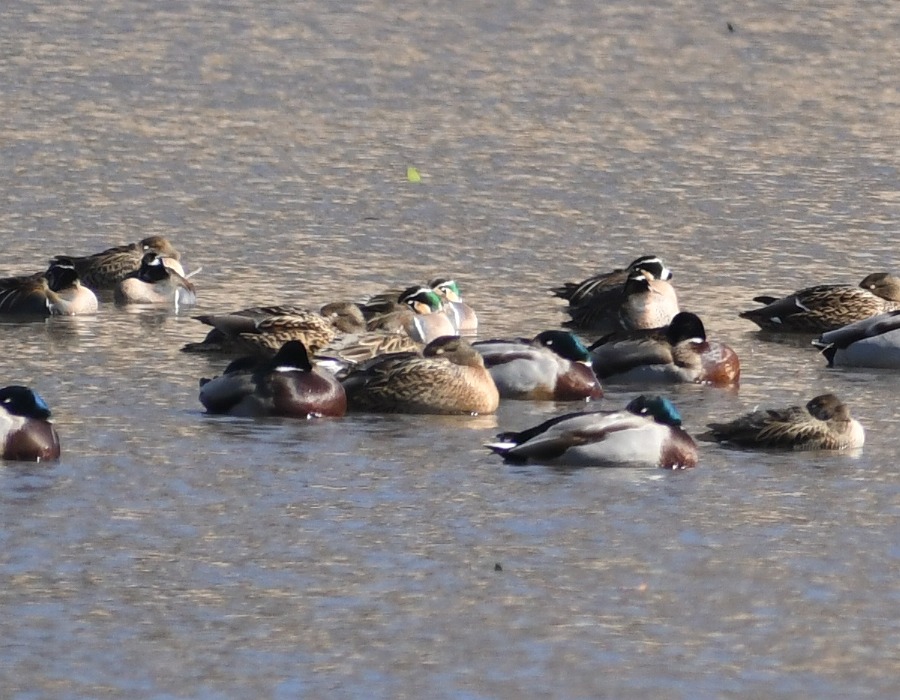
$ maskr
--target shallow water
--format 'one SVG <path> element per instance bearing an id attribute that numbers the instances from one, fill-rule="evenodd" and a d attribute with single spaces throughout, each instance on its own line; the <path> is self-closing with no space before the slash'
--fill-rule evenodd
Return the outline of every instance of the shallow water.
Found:
<path id="1" fill-rule="evenodd" d="M 868 444 L 857 454 L 759 454 L 703 445 L 700 467 L 687 473 L 506 467 L 481 446 L 499 430 L 522 428 L 573 406 L 505 402 L 496 416 L 471 418 L 357 416 L 305 424 L 206 417 L 197 400 L 197 379 L 220 372 L 225 362 L 178 352 L 205 332 L 187 313 L 103 305 L 97 317 L 0 324 L 3 382 L 32 384 L 52 405 L 65 452 L 59 464 L 5 464 L 0 471 L 0 685 L 3 697 L 468 697 L 890 697 L 900 672 L 897 438 L 896 374 L 831 370 L 805 342 L 766 342 L 737 313 L 758 293 L 782 293 L 817 282 L 856 282 L 872 270 L 895 270 L 900 96 L 891 57 L 900 52 L 900 5 L 841 0 L 801 11 L 758 0 L 726 13 L 718 2 L 452 3 L 182 3 L 87 2 L 68 9 L 49 2 L 15 2 L 5 9 L 0 44 L 3 275 L 37 271 L 53 253 L 83 254 L 155 234 L 167 235 L 196 270 L 200 312 L 282 301 L 316 305 L 442 274 L 453 274 L 482 319 L 481 337 L 533 334 L 565 318 L 546 288 L 656 252 L 673 268 L 682 305 L 702 315 L 711 335 L 734 346 L 743 362 L 739 393 L 689 386 L 670 391 L 690 430 L 759 405 L 797 403 L 830 389 L 845 399 L 868 430 Z M 620 408 L 635 394 L 610 386 L 600 408 Z M 422 183 L 407 182 L 408 166 L 419 169 Z"/>

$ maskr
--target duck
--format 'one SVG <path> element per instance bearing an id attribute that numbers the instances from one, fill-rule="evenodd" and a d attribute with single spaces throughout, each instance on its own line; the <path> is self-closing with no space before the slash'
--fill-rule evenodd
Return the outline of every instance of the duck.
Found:
<path id="1" fill-rule="evenodd" d="M 618 311 L 618 319 L 621 328 L 627 330 L 659 328 L 668 324 L 680 310 L 675 289 L 669 282 L 652 278 L 641 272 L 634 274 L 627 279 L 622 291 L 623 296 Z"/>
<path id="2" fill-rule="evenodd" d="M 386 301 L 380 298 L 371 300 L 362 306 L 362 310 L 367 319 L 367 329 L 394 332 L 404 332 L 418 342 L 426 344 L 442 336 L 458 335 L 458 330 L 446 312 L 440 296 L 428 286 L 413 286 L 404 290 L 395 301 Z"/>
<path id="3" fill-rule="evenodd" d="M 251 307 L 223 314 L 210 314 L 194 316 L 195 320 L 212 327 L 202 342 L 185 344 L 181 351 L 196 353 L 245 353 L 266 357 L 272 357 L 284 343 L 290 340 L 300 340 L 311 354 L 317 354 L 342 334 L 358 333 L 365 331 L 365 319 L 359 306 L 351 302 L 332 302 L 323 306 L 317 311 L 294 305 L 261 306 Z"/>
<path id="4" fill-rule="evenodd" d="M 166 265 L 182 276 L 186 275 L 179 261 L 181 257 L 179 252 L 164 236 L 154 235 L 134 243 L 112 247 L 101 252 L 86 256 L 57 256 L 50 260 L 51 264 L 63 259 L 70 261 L 74 266 L 83 284 L 94 291 L 114 290 L 118 284 L 130 275 L 137 272 L 141 267 L 143 259 L 147 253 L 156 253 L 164 259 Z"/>
<path id="5" fill-rule="evenodd" d="M 412 291 L 427 288 L 436 293 L 441 301 L 441 311 L 450 318 L 456 333 L 466 335 L 476 335 L 478 328 L 478 320 L 477 315 L 473 308 L 463 301 L 458 283 L 453 278 L 443 277 L 435 277 L 423 285 L 415 285 L 409 286 L 404 289 L 394 288 L 388 289 L 372 296 L 363 304 L 367 317 L 371 317 L 384 314 L 396 310 L 403 305 L 398 301 L 404 294 Z M 433 308 L 433 303 L 429 300 L 428 306 Z M 426 314 L 431 312 L 422 309 Z"/>
<path id="6" fill-rule="evenodd" d="M 50 420 L 51 414 L 49 406 L 39 394 L 29 387 L 18 385 L 11 385 L 0 389 L 0 444 L 2 444 L 2 459 L 39 462 L 58 459 L 61 454 L 59 436 Z"/>
<path id="7" fill-rule="evenodd" d="M 248 356 L 237 359 L 228 365 L 222 375 L 211 379 L 201 379 L 199 400 L 210 414 L 225 414 L 238 417 L 280 417 L 306 419 L 316 417 L 341 417 L 346 413 L 347 401 L 345 392 L 339 381 L 330 373 L 313 366 L 306 348 L 300 340 L 289 340 L 270 358 Z"/>
<path id="8" fill-rule="evenodd" d="M 382 355 L 351 369 L 341 381 L 347 393 L 349 409 L 391 413 L 424 414 L 493 414 L 498 409 L 500 397 L 498 390 L 480 355 L 467 340 L 458 336 L 442 336 L 428 343 L 421 353 L 410 352 Z"/>
<path id="9" fill-rule="evenodd" d="M 382 355 L 411 352 L 420 354 L 426 345 L 415 340 L 405 333 L 376 331 L 365 331 L 358 333 L 351 333 L 340 335 L 316 353 L 316 360 L 332 360 L 347 368 L 361 364 Z"/>
<path id="10" fill-rule="evenodd" d="M 740 380 L 740 361 L 734 350 L 724 343 L 708 340 L 703 322 L 695 313 L 684 311 L 678 313 L 667 327 L 610 334 L 598 340 L 589 347 L 594 372 L 601 381 L 612 383 L 691 383 L 722 387 L 736 387 Z"/>
<path id="11" fill-rule="evenodd" d="M 631 262 L 627 268 L 599 274 L 577 283 L 569 282 L 550 290 L 554 295 L 569 302 L 567 310 L 572 319 L 563 324 L 567 327 L 590 331 L 609 332 L 623 328 L 654 327 L 665 324 L 679 311 L 676 291 L 669 281 L 674 275 L 657 255 L 644 255 Z M 630 295 L 637 295 L 626 307 L 624 318 L 621 313 L 624 304 Z M 637 276 L 649 280 L 647 285 L 637 284 Z M 635 277 L 630 289 L 626 284 Z"/>
<path id="12" fill-rule="evenodd" d="M 115 286 L 114 295 L 116 303 L 124 305 L 131 304 L 174 304 L 176 310 L 183 305 L 192 305 L 196 303 L 196 293 L 193 283 L 182 274 L 165 264 L 163 257 L 157 252 L 151 251 L 144 255 L 139 269 L 125 277 Z"/>
<path id="13" fill-rule="evenodd" d="M 829 366 L 880 368 L 878 369 L 900 369 L 900 309 L 870 317 L 822 334 L 811 343 L 820 349 Z"/>
<path id="14" fill-rule="evenodd" d="M 495 441 L 485 446 L 509 463 L 535 463 L 567 467 L 654 467 L 674 470 L 692 468 L 699 462 L 696 442 L 683 428 L 680 414 L 670 400 L 664 397 L 641 395 L 628 403 L 624 411 L 611 413 L 591 412 L 570 413 L 552 418 L 534 427 L 518 432 L 500 433 Z"/>
<path id="15" fill-rule="evenodd" d="M 463 301 L 457 282 L 452 279 L 439 277 L 428 282 L 427 286 L 437 293 L 443 299 L 443 308 L 451 320 L 458 333 L 465 335 L 476 335 L 478 330 L 478 320 L 477 315 L 473 308 Z"/>
<path id="16" fill-rule="evenodd" d="M 858 286 L 840 285 L 818 285 L 802 289 L 780 298 L 773 296 L 756 296 L 753 300 L 765 306 L 738 313 L 740 317 L 751 321 L 765 331 L 808 333 L 824 333 L 872 316 L 894 310 L 900 309 L 900 278 L 888 273 L 881 272 L 867 275 Z"/>
<path id="17" fill-rule="evenodd" d="M 46 272 L 0 279 L 0 314 L 20 316 L 84 315 L 96 313 L 98 309 L 98 301 L 96 295 L 81 283 L 74 266 L 66 259 L 61 257 L 55 262 L 51 263 Z"/>
<path id="18" fill-rule="evenodd" d="M 865 432 L 861 424 L 851 416 L 849 408 L 835 394 L 827 393 L 815 397 L 806 403 L 805 407 L 793 406 L 786 408 L 755 410 L 728 422 L 716 422 L 708 424 L 709 432 L 701 436 L 703 439 L 721 442 L 741 447 L 758 448 L 775 448 L 798 451 L 805 450 L 836 450 L 855 449 L 864 446 Z"/>
<path id="19" fill-rule="evenodd" d="M 476 341 L 472 345 L 481 355 L 503 399 L 569 401 L 600 399 L 603 395 L 602 387 L 591 366 L 590 354 L 580 339 L 570 332 L 563 330 L 546 330 L 529 339 L 522 338 Z"/>

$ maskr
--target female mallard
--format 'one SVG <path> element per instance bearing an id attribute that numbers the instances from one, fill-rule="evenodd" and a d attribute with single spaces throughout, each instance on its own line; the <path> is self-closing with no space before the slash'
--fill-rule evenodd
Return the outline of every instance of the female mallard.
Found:
<path id="1" fill-rule="evenodd" d="M 900 369 L 900 311 L 890 311 L 842 327 L 822 334 L 813 344 L 821 349 L 830 366 L 863 367 L 889 369 Z"/>
<path id="2" fill-rule="evenodd" d="M 92 314 L 98 310 L 98 301 L 96 295 L 89 289 L 81 284 L 74 266 L 66 258 L 58 258 L 56 262 L 52 263 L 46 272 L 31 275 L 0 279 L 0 314 L 24 316 L 73 315 Z"/>
<path id="3" fill-rule="evenodd" d="M 316 353 L 317 360 L 325 359 L 336 360 L 341 364 L 349 366 L 361 364 L 381 355 L 401 353 L 421 353 L 424 347 L 422 343 L 414 340 L 405 333 L 393 333 L 377 331 L 366 331 L 359 333 L 351 333 L 339 336 Z"/>
<path id="4" fill-rule="evenodd" d="M 194 285 L 184 276 L 166 264 L 161 256 L 155 252 L 148 252 L 143 256 L 139 270 L 126 277 L 115 286 L 115 301 L 120 304 L 174 304 L 176 310 L 182 305 L 192 305 L 196 303 L 196 296 Z"/>
<path id="5" fill-rule="evenodd" d="M 499 403 L 498 390 L 480 355 L 466 340 L 455 336 L 444 336 L 429 343 L 421 353 L 402 353 L 380 356 L 349 371 L 342 381 L 348 396 L 350 409 L 413 414 L 490 414 L 495 412 Z"/>
<path id="6" fill-rule="evenodd" d="M 201 315 L 193 318 L 213 327 L 201 343 L 187 343 L 181 350 L 188 352 L 210 352 L 243 353 L 272 357 L 283 344 L 290 340 L 300 340 L 310 353 L 316 354 L 343 333 L 353 333 L 365 329 L 365 320 L 358 306 L 350 302 L 335 302 L 324 306 L 317 312 L 297 306 L 286 305 L 248 308 L 224 314 Z"/>
<path id="7" fill-rule="evenodd" d="M 667 398 L 640 396 L 629 403 L 624 411 L 609 414 L 596 412 L 568 414 L 556 417 L 524 431 L 503 433 L 497 436 L 499 441 L 486 446 L 509 462 L 518 463 L 534 462 L 552 465 L 577 467 L 590 466 L 614 467 L 621 466 L 644 466 L 671 469 L 683 469 L 696 466 L 698 458 L 696 443 L 681 426 L 681 418 L 673 404 Z"/>
<path id="8" fill-rule="evenodd" d="M 568 401 L 598 399 L 603 396 L 602 388 L 590 364 L 590 355 L 579 339 L 570 332 L 559 330 L 549 330 L 539 334 L 533 339 L 494 340 L 478 341 L 472 345 L 481 355 L 499 391 L 501 398 L 517 399 Z"/>
<path id="9" fill-rule="evenodd" d="M 770 296 L 758 296 L 753 300 L 766 305 L 761 308 L 741 312 L 738 316 L 752 321 L 765 331 L 820 333 L 834 330 L 850 323 L 889 311 L 900 309 L 900 279 L 888 273 L 874 273 L 865 277 L 857 287 L 842 285 L 819 285 L 803 289 L 782 298 Z"/>
<path id="10" fill-rule="evenodd" d="M 59 459 L 60 447 L 59 438 L 50 420 L 51 412 L 45 401 L 33 390 L 24 386 L 13 385 L 0 389 L 0 458 L 5 460 L 40 461 Z"/>
<path id="11" fill-rule="evenodd" d="M 457 335 L 458 330 L 443 308 L 443 303 L 440 296 L 429 287 L 413 286 L 403 291 L 395 301 L 387 302 L 383 300 L 367 302 L 363 307 L 363 313 L 367 316 L 367 329 L 394 332 L 404 332 L 417 341 L 426 344 L 439 337 Z"/>
<path id="12" fill-rule="evenodd" d="M 729 422 L 708 424 L 710 431 L 705 437 L 743 447 L 778 448 L 793 450 L 839 450 L 863 447 L 865 437 L 864 430 L 860 423 L 851 417 L 849 408 L 833 394 L 824 394 L 811 399 L 804 408 L 797 406 L 779 409 L 756 410 Z"/>
<path id="13" fill-rule="evenodd" d="M 626 268 L 596 275 L 579 283 L 567 283 L 551 290 L 555 295 L 569 302 L 568 312 L 572 319 L 563 325 L 597 332 L 610 332 L 623 328 L 646 328 L 664 326 L 678 311 L 677 295 L 668 280 L 672 279 L 672 273 L 657 256 L 647 255 L 636 259 Z M 638 284 L 638 276 L 649 281 L 645 284 Z M 626 284 L 634 277 L 630 287 Z"/>
<path id="14" fill-rule="evenodd" d="M 304 419 L 317 416 L 340 417 L 346 412 L 347 405 L 345 391 L 335 377 L 328 372 L 313 367 L 303 344 L 295 339 L 283 345 L 272 358 L 244 357 L 232 362 L 218 378 L 200 380 L 200 401 L 209 413 L 246 417 L 283 417 Z"/>
<path id="15" fill-rule="evenodd" d="M 679 312 L 667 327 L 653 330 L 642 330 L 613 334 L 600 339 L 590 347 L 593 368 L 600 381 L 615 383 L 697 383 L 718 386 L 734 386 L 740 382 L 740 364 L 737 354 L 725 344 L 708 340 L 703 323 L 697 315 L 690 312 Z"/>
<path id="16" fill-rule="evenodd" d="M 136 243 L 114 247 L 91 255 L 78 257 L 66 256 L 57 256 L 51 260 L 51 264 L 65 258 L 72 263 L 85 286 L 95 290 L 112 290 L 128 276 L 136 272 L 141 268 L 142 260 L 147 253 L 155 253 L 164 258 L 165 264 L 184 277 L 184 271 L 179 262 L 180 254 L 164 236 L 149 236 Z"/>

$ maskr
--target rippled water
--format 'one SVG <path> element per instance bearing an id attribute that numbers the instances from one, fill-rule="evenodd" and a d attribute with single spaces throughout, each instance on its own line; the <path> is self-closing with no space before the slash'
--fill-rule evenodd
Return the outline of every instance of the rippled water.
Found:
<path id="1" fill-rule="evenodd" d="M 900 5 L 840 0 L 798 8 L 761 0 L 725 8 L 714 2 L 422 3 L 81 2 L 71 7 L 25 0 L 4 7 L 0 54 L 3 276 L 41 270 L 51 253 L 89 253 L 156 233 L 171 238 L 197 275 L 201 312 L 280 300 L 315 305 L 445 273 L 454 275 L 482 319 L 482 337 L 535 333 L 564 319 L 546 288 L 656 252 L 674 269 L 683 306 L 702 314 L 711 335 L 732 345 L 743 359 L 744 380 L 738 394 L 686 386 L 670 391 L 690 430 L 761 404 L 794 404 L 829 389 L 843 397 L 868 429 L 868 443 L 858 454 L 756 454 L 703 445 L 700 467 L 688 473 L 508 467 L 481 447 L 497 430 L 526 427 L 572 406 L 507 402 L 492 418 L 357 417 L 305 424 L 207 417 L 197 401 L 197 380 L 221 370 L 223 362 L 178 352 L 205 332 L 188 314 L 104 305 L 96 317 L 1 325 L 3 382 L 33 384 L 54 408 L 65 454 L 59 464 L 5 464 L 0 471 L 0 685 L 3 697 L 393 697 L 891 697 L 900 671 L 896 374 L 833 370 L 806 344 L 765 342 L 737 314 L 760 292 L 781 293 L 817 282 L 856 282 L 871 270 L 896 270 L 900 93 L 893 57 L 900 53 Z M 619 408 L 634 394 L 610 389 L 601 407 Z M 422 183 L 407 182 L 408 166 L 419 169 Z"/>

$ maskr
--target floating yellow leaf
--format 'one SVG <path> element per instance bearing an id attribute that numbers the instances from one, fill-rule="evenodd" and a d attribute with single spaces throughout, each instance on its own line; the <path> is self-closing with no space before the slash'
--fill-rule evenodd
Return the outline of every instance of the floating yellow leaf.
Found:
<path id="1" fill-rule="evenodd" d="M 407 178 L 409 182 L 413 183 L 417 183 L 421 182 L 421 176 L 419 172 L 416 168 L 412 166 L 407 166 Z"/>

